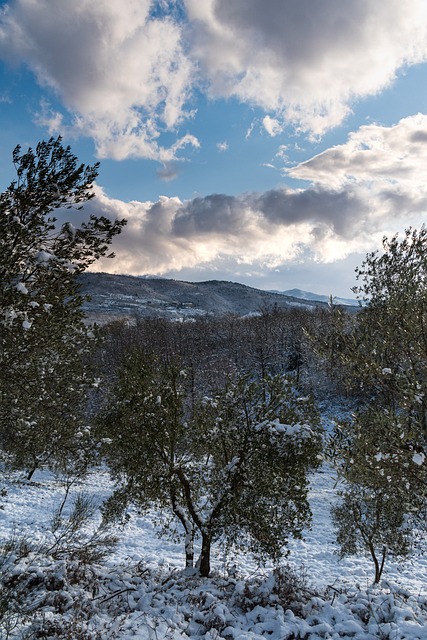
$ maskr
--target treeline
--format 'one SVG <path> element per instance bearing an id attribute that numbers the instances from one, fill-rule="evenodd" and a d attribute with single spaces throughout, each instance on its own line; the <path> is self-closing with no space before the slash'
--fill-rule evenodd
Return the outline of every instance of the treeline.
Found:
<path id="1" fill-rule="evenodd" d="M 155 353 L 165 359 L 178 358 L 197 384 L 209 389 L 222 384 L 226 376 L 238 373 L 251 373 L 254 377 L 262 378 L 269 374 L 293 374 L 297 384 L 302 382 L 307 386 L 311 385 L 314 391 L 316 386 L 321 384 L 315 373 L 324 364 L 316 354 L 311 337 L 318 332 L 324 332 L 331 323 L 331 310 L 298 308 L 282 309 L 275 307 L 263 307 L 254 315 L 242 317 L 234 314 L 212 315 L 181 321 L 175 321 L 153 317 L 140 317 L 112 322 L 102 329 L 103 341 L 99 366 L 113 373 L 123 356 L 135 347 L 142 347 L 148 352 Z M 331 370 L 331 380 L 335 376 Z"/>

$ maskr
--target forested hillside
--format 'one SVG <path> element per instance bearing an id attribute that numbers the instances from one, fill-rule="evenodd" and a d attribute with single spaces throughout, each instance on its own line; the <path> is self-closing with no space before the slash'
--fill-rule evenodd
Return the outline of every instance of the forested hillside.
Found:
<path id="1" fill-rule="evenodd" d="M 264 309 L 273 308 L 283 309 L 298 308 L 313 309 L 327 307 L 327 302 L 307 300 L 293 296 L 264 291 L 236 283 L 216 280 L 196 283 L 160 278 L 141 278 L 130 276 L 99 273 L 83 273 L 79 278 L 82 288 L 82 294 L 89 297 L 82 303 L 85 314 L 89 321 L 102 323 L 126 317 L 130 319 L 138 317 L 188 318 L 206 315 L 217 315 L 233 314 L 241 316 L 260 312 Z M 345 305 L 349 313 L 357 311 L 357 304 Z"/>

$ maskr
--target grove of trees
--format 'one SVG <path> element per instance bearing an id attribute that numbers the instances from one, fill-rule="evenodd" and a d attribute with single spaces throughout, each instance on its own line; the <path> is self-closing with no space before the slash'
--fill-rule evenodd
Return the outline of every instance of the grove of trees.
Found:
<path id="1" fill-rule="evenodd" d="M 91 199 L 98 166 L 83 166 L 60 139 L 51 139 L 24 153 L 18 146 L 13 154 L 17 178 L 0 196 L 0 443 L 3 465 L 25 470 L 28 480 L 42 466 L 68 476 L 82 476 L 90 466 L 105 462 L 115 483 L 115 491 L 104 507 L 104 517 L 110 521 L 123 516 L 131 503 L 143 511 L 155 506 L 161 513 L 165 524 L 183 538 L 187 568 L 195 565 L 203 576 L 209 575 L 212 544 L 246 548 L 260 556 L 277 560 L 286 550 L 290 536 L 299 537 L 312 518 L 307 498 L 311 473 L 326 459 L 335 466 L 339 480 L 339 500 L 332 512 L 342 553 L 368 553 L 374 562 L 376 582 L 380 581 L 387 555 L 407 557 L 425 527 L 427 431 L 427 229 L 408 230 L 403 238 L 384 239 L 384 252 L 369 254 L 358 271 L 360 308 L 354 316 L 333 305 L 313 310 L 264 308 L 254 317 L 212 316 L 179 323 L 153 317 L 113 322 L 101 328 L 87 326 L 82 313 L 79 275 L 100 257 L 108 254 L 110 244 L 126 223 L 93 216 L 74 226 L 72 215 Z M 348 421 L 338 421 L 333 433 L 323 433 L 317 407 L 338 399 L 354 409 Z"/>

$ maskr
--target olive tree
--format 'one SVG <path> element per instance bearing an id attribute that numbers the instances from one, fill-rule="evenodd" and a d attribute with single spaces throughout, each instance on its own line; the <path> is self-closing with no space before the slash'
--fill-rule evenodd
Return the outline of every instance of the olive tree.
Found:
<path id="1" fill-rule="evenodd" d="M 413 546 L 413 524 L 405 514 L 405 502 L 400 493 L 394 491 L 395 487 L 382 488 L 369 486 L 358 483 L 350 483 L 341 494 L 341 500 L 332 510 L 333 521 L 337 528 L 337 540 L 340 546 L 341 556 L 368 553 L 374 565 L 374 583 L 380 583 L 387 556 L 391 554 L 398 560 L 407 558 L 411 553 Z"/>
<path id="2" fill-rule="evenodd" d="M 362 553 L 367 553 L 374 565 L 375 575 L 374 581 L 379 583 L 388 555 L 400 560 L 407 558 L 411 553 L 417 540 L 417 535 L 420 519 L 424 517 L 425 494 L 418 486 L 420 460 L 409 450 L 404 456 L 400 440 L 403 432 L 401 416 L 381 408 L 369 407 L 355 413 L 351 422 L 341 424 L 333 436 L 334 460 L 341 481 L 339 489 L 340 502 L 331 510 L 342 555 Z"/>
<path id="3" fill-rule="evenodd" d="M 410 553 L 415 527 L 425 527 L 425 511 L 427 491 L 427 370 L 427 230 L 424 226 L 419 232 L 409 229 L 401 240 L 396 235 L 390 240 L 384 238 L 384 253 L 370 253 L 357 273 L 361 283 L 356 289 L 364 304 L 357 315 L 352 331 L 341 335 L 341 356 L 352 384 L 360 390 L 359 408 L 350 422 L 338 426 L 332 441 L 332 446 L 340 475 L 344 481 L 343 506 L 334 512 L 340 540 L 352 533 L 375 560 L 372 550 L 363 528 L 370 527 L 383 559 L 389 552 L 398 557 Z M 354 517 L 351 523 L 346 515 L 349 499 L 364 519 Z M 356 547 L 345 543 L 342 548 L 349 552 Z M 381 574 L 376 565 L 376 581 Z"/>
<path id="4" fill-rule="evenodd" d="M 69 147 L 63 147 L 61 138 L 52 138 L 23 153 L 18 145 L 12 154 L 17 177 L 0 196 L 0 445 L 11 463 L 28 469 L 29 477 L 41 463 L 84 465 L 84 442 L 88 440 L 89 433 L 84 416 L 87 392 L 93 377 L 87 366 L 87 357 L 91 348 L 92 334 L 83 322 L 78 275 L 101 256 L 105 256 L 113 237 L 121 231 L 124 221 L 111 222 L 108 218 L 91 215 L 83 222 L 72 224 L 78 209 L 94 196 L 92 187 L 98 171 L 98 165 L 90 166 L 79 164 Z"/>
<path id="5" fill-rule="evenodd" d="M 194 539 L 201 541 L 200 556 L 196 563 L 202 576 L 210 573 L 211 545 L 218 540 L 247 548 L 266 557 L 279 558 L 290 536 L 300 537 L 311 518 L 307 499 L 309 471 L 319 464 L 320 435 L 318 415 L 311 400 L 298 394 L 289 378 L 268 376 L 260 381 L 251 381 L 247 376 L 228 380 L 218 392 L 188 403 L 186 372 L 175 363 L 162 361 L 140 349 L 134 349 L 125 357 L 107 404 L 99 419 L 101 434 L 106 444 L 106 457 L 118 488 L 106 507 L 107 514 L 119 514 L 131 501 L 143 509 L 153 505 L 164 508 L 179 523 L 185 540 L 186 566 L 194 566 Z"/>

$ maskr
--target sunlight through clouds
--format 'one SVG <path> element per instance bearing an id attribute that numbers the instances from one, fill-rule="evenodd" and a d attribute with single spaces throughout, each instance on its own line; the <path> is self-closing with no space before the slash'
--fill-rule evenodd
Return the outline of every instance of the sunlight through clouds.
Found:
<path id="1" fill-rule="evenodd" d="M 117 239 L 117 262 L 129 273 L 148 272 L 162 274 L 171 268 L 178 269 L 212 262 L 220 256 L 232 257 L 247 264 L 259 264 L 271 268 L 297 260 L 299 255 L 308 253 L 314 261 L 331 262 L 344 258 L 353 252 L 371 249 L 378 245 L 385 231 L 390 233 L 414 223 L 422 223 L 427 211 L 427 186 L 424 178 L 427 159 L 427 116 L 419 115 L 402 120 L 393 127 L 366 125 L 350 135 L 346 144 L 333 147 L 297 166 L 286 170 L 289 175 L 313 183 L 305 189 L 274 189 L 261 194 L 251 193 L 240 196 L 217 194 L 183 202 L 177 198 L 161 198 L 155 203 L 116 203 L 101 193 L 96 201 L 113 218 L 121 214 L 129 219 L 130 236 Z"/>
<path id="2" fill-rule="evenodd" d="M 237 273 L 266 274 L 304 264 L 311 265 L 314 280 L 318 264 L 327 264 L 378 248 L 382 237 L 422 223 L 427 215 L 427 117 L 425 113 L 427 60 L 427 2 L 423 0 L 321 0 L 106 0 L 10 0 L 0 4 L 0 71 L 7 80 L 0 105 L 4 125 L 1 139 L 0 162 L 7 165 L 1 150 L 16 131 L 24 131 L 17 142 L 25 145 L 30 136 L 63 135 L 83 162 L 103 159 L 96 198 L 88 208 L 111 218 L 125 217 L 130 221 L 124 233 L 115 240 L 116 261 L 101 263 L 101 269 L 133 274 L 163 274 L 205 270 L 215 274 L 220 264 Z M 399 93 L 401 86 L 411 87 L 412 94 Z M 393 112 L 387 110 L 386 98 L 394 103 Z M 405 74 L 413 79 L 404 85 Z"/>

